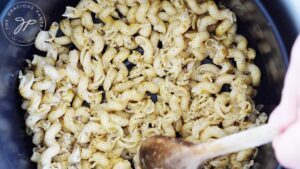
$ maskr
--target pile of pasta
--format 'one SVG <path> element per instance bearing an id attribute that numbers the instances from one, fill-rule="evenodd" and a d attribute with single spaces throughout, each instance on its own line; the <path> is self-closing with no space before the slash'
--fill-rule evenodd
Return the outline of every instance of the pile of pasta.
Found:
<path id="1" fill-rule="evenodd" d="M 43 56 L 33 54 L 33 60 L 28 62 L 28 68 L 20 76 L 19 91 L 24 100 L 21 108 L 26 109 L 26 125 L 35 145 L 31 160 L 38 164 L 38 168 L 47 169 L 87 169 L 91 168 L 104 169 L 112 168 L 119 169 L 140 168 L 138 156 L 139 144 L 147 138 L 156 135 L 180 137 L 192 142 L 202 142 L 211 141 L 266 122 L 267 116 L 257 110 L 253 98 L 256 93 L 255 87 L 259 86 L 261 75 L 260 69 L 253 63 L 256 55 L 255 50 L 248 47 L 246 38 L 236 33 L 237 27 L 235 13 L 213 1 L 179 0 L 81 0 L 76 7 L 67 6 L 62 21 L 52 23 L 48 31 L 40 31 L 36 38 L 35 47 L 43 52 Z M 202 168 L 249 168 L 258 150 L 248 149 L 243 151 L 207 161 Z"/>

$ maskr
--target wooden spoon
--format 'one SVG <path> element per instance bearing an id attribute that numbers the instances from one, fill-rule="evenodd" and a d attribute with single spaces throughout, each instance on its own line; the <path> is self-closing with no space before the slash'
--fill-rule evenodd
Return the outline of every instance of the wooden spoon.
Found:
<path id="1" fill-rule="evenodd" d="M 253 128 L 234 134 L 230 135 L 214 141 L 206 143 L 193 144 L 193 143 L 185 141 L 182 139 L 175 138 L 162 136 L 155 136 L 148 139 L 142 143 L 139 152 L 139 156 L 142 168 L 145 169 L 195 169 L 199 167 L 201 163 L 209 159 L 223 155 L 254 147 L 262 145 L 271 142 L 274 137 L 279 133 L 279 130 L 269 124 L 265 124 L 258 127 Z"/>

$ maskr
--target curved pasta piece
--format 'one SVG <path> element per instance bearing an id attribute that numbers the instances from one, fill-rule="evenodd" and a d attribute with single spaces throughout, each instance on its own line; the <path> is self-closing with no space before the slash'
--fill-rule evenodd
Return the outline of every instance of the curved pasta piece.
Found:
<path id="1" fill-rule="evenodd" d="M 130 52 L 129 50 L 125 48 L 121 48 L 118 53 L 117 53 L 113 59 L 113 63 L 116 64 L 120 63 L 127 59 L 129 57 L 130 53 Z"/>
<path id="2" fill-rule="evenodd" d="M 217 23 L 217 20 L 210 16 L 206 16 L 202 18 L 199 18 L 197 22 L 197 26 L 198 32 L 208 31 L 207 28 L 209 25 L 212 25 Z"/>
<path id="3" fill-rule="evenodd" d="M 214 83 L 206 82 L 200 82 L 202 83 L 198 83 L 196 86 L 192 87 L 191 93 L 192 92 L 193 94 L 197 94 L 206 93 L 215 94 L 219 93 L 220 89 L 221 91 L 221 86 L 218 85 Z"/>
<path id="4" fill-rule="evenodd" d="M 104 152 L 108 152 L 112 150 L 114 148 L 115 144 L 115 143 L 110 140 L 100 139 L 101 138 L 96 138 L 92 140 L 91 143 L 96 149 L 101 151 Z"/>
<path id="5" fill-rule="evenodd" d="M 117 76 L 117 71 L 111 66 L 108 71 L 106 76 L 105 77 L 103 84 L 103 89 L 106 91 L 108 91 L 111 87 L 114 81 Z"/>
<path id="6" fill-rule="evenodd" d="M 174 43 L 175 43 L 173 47 L 172 47 L 168 50 L 167 55 L 170 59 L 172 59 L 180 53 L 185 48 L 185 44 L 184 37 L 181 35 L 177 35 L 179 36 L 175 36 L 174 39 Z"/>
<path id="7" fill-rule="evenodd" d="M 33 113 L 38 114 L 36 113 L 40 106 L 42 101 L 42 93 L 40 92 L 35 92 L 31 98 L 30 99 L 29 107 L 27 109 L 28 113 L 31 114 Z M 49 107 L 49 105 L 44 105 L 47 106 Z"/>
<path id="8" fill-rule="evenodd" d="M 203 132 L 201 133 L 200 138 L 205 141 L 211 138 L 217 138 L 217 139 L 225 136 L 226 134 L 222 129 L 216 126 L 210 126 L 206 128 L 205 128 Z"/>
<path id="9" fill-rule="evenodd" d="M 151 99 L 147 99 L 146 103 L 142 110 L 142 113 L 147 114 L 149 114 L 154 113 L 155 109 L 155 105 Z"/>
<path id="10" fill-rule="evenodd" d="M 41 155 L 40 159 L 42 167 L 43 168 L 51 168 L 51 164 L 52 158 L 58 154 L 60 150 L 60 145 L 56 143 L 57 144 L 54 144 L 45 150 Z"/>
<path id="11" fill-rule="evenodd" d="M 161 5 L 164 11 L 166 11 L 166 12 L 169 16 L 173 16 L 173 15 L 177 14 L 178 11 L 177 10 L 170 2 L 171 1 L 163 0 Z"/>
<path id="12" fill-rule="evenodd" d="M 68 162 L 71 164 L 75 164 L 80 162 L 81 160 L 81 148 L 79 146 L 75 146 L 75 147 L 69 157 Z"/>
<path id="13" fill-rule="evenodd" d="M 118 65 L 116 66 L 119 70 L 116 77 L 114 81 L 114 83 L 118 83 L 126 80 L 128 76 L 129 72 L 127 68 L 124 63 L 118 63 L 120 64 L 116 64 Z"/>
<path id="14" fill-rule="evenodd" d="M 187 3 L 189 7 L 195 14 L 200 15 L 206 13 L 208 10 L 208 4 L 207 2 L 203 2 L 199 4 L 198 4 L 196 0 L 186 0 Z"/>
<path id="15" fill-rule="evenodd" d="M 46 145 L 50 147 L 51 146 L 55 144 L 57 144 L 57 142 L 55 138 L 58 133 L 61 129 L 61 124 L 59 122 L 55 122 L 55 123 L 51 125 L 47 131 L 46 131 L 44 140 Z"/>
<path id="16" fill-rule="evenodd" d="M 155 72 L 158 76 L 162 77 L 166 74 L 163 67 L 162 62 L 160 58 L 160 56 L 156 56 L 153 63 L 153 67 Z"/>
<path id="17" fill-rule="evenodd" d="M 127 160 L 121 160 L 117 162 L 116 162 L 113 167 L 113 169 L 131 169 L 131 165 L 129 161 Z"/>
<path id="18" fill-rule="evenodd" d="M 65 113 L 65 115 L 63 117 L 64 127 L 71 132 L 75 134 L 73 135 L 78 135 L 81 130 L 82 130 L 82 126 L 75 123 L 73 119 L 75 116 L 75 110 L 73 108 L 69 108 Z"/>
<path id="19" fill-rule="evenodd" d="M 241 50 L 242 51 L 246 50 L 247 48 L 248 42 L 246 38 L 244 36 L 240 35 L 236 35 L 234 38 L 234 41 L 237 45 L 237 49 Z"/>
<path id="20" fill-rule="evenodd" d="M 123 44 L 125 48 L 132 50 L 137 48 L 138 46 L 135 41 L 133 37 L 131 36 L 122 35 L 121 37 L 122 37 Z"/>
<path id="21" fill-rule="evenodd" d="M 136 16 L 136 18 L 137 22 L 142 23 L 143 23 L 147 22 L 146 15 L 147 15 L 147 11 L 148 11 L 150 7 L 150 3 L 149 0 L 138 0 L 139 5 L 140 4 L 136 12 L 136 14 L 139 14 L 134 16 Z"/>
<path id="22" fill-rule="evenodd" d="M 247 58 L 250 60 L 254 60 L 256 57 L 256 51 L 252 48 L 248 48 L 246 52 Z"/>
<path id="23" fill-rule="evenodd" d="M 141 27 L 141 25 L 139 24 L 133 23 L 129 25 L 128 25 L 122 21 L 118 20 L 116 20 L 115 22 L 114 20 L 113 27 L 114 27 L 123 34 L 129 36 L 131 36 L 137 33 Z"/>
<path id="24" fill-rule="evenodd" d="M 93 122 L 90 122 L 86 124 L 83 128 L 78 136 L 78 142 L 82 144 L 85 143 L 89 142 L 90 140 L 91 133 L 92 134 L 96 134 L 94 135 L 101 134 L 105 134 L 105 131 L 101 125 L 97 123 Z"/>
<path id="25" fill-rule="evenodd" d="M 209 15 L 213 17 L 214 19 L 219 20 L 230 19 L 231 21 L 235 21 L 235 16 L 233 12 L 232 12 L 228 9 L 219 10 L 217 6 L 214 1 L 209 1 L 207 2 L 208 4 L 208 11 Z"/>
<path id="26" fill-rule="evenodd" d="M 187 12 L 182 12 L 178 17 L 179 24 L 172 30 L 173 35 L 181 35 L 187 31 L 191 26 L 191 19 Z"/>
<path id="27" fill-rule="evenodd" d="M 89 30 L 92 30 L 94 26 L 92 16 L 90 12 L 86 11 L 82 13 L 81 20 L 82 26 Z"/>
<path id="28" fill-rule="evenodd" d="M 84 36 L 83 31 L 83 27 L 78 25 L 79 26 L 74 27 L 72 30 L 72 34 L 71 39 L 74 44 L 75 44 L 78 49 L 83 49 L 86 45 L 88 41 L 87 37 Z"/>
<path id="29" fill-rule="evenodd" d="M 166 22 L 170 20 L 170 16 L 165 12 L 159 12 L 158 15 L 158 19 L 159 17 L 162 21 Z"/>
<path id="30" fill-rule="evenodd" d="M 128 119 L 122 117 L 115 114 L 110 114 L 109 117 L 110 115 L 110 120 L 114 123 L 121 126 L 121 127 L 125 127 L 128 126 L 129 122 Z"/>
<path id="31" fill-rule="evenodd" d="M 152 44 L 152 45 L 154 48 L 155 53 L 158 49 L 158 45 L 160 40 L 159 33 L 155 31 L 152 31 L 150 36 L 150 40 Z"/>
<path id="32" fill-rule="evenodd" d="M 114 19 L 110 16 L 114 10 L 114 8 L 110 7 L 108 7 L 101 11 L 101 13 L 99 13 L 99 17 L 101 20 L 102 21 L 106 24 L 105 25 L 103 28 L 103 30 L 109 30 L 111 28 L 114 21 Z"/>
<path id="33" fill-rule="evenodd" d="M 49 113 L 48 118 L 49 120 L 53 122 L 57 120 L 59 118 L 63 116 L 67 110 L 67 104 L 65 103 L 61 103 L 56 107 L 52 108 L 52 111 Z"/>
<path id="34" fill-rule="evenodd" d="M 32 141 L 36 146 L 37 144 L 37 146 L 43 142 L 45 134 L 44 130 L 40 128 L 39 128 L 35 130 L 34 133 L 33 138 L 32 136 Z"/>
<path id="35" fill-rule="evenodd" d="M 83 70 L 88 77 L 92 77 L 93 75 L 92 66 L 91 57 L 92 53 L 90 49 L 88 47 L 84 47 L 81 52 L 80 55 L 80 64 L 82 65 L 83 69 Z"/>
<path id="36" fill-rule="evenodd" d="M 58 69 L 53 66 L 48 64 L 45 64 L 44 67 L 44 74 L 49 77 L 49 78 L 55 82 L 59 81 L 62 77 L 63 79 L 63 74 L 61 74 L 61 71 L 60 73 Z"/>
<path id="37" fill-rule="evenodd" d="M 226 19 L 222 21 L 217 27 L 215 32 L 217 36 L 221 36 L 225 34 L 230 28 L 233 24 L 230 20 Z"/>
<path id="38" fill-rule="evenodd" d="M 200 32 L 196 34 L 194 38 L 192 38 L 192 39 L 189 43 L 189 45 L 193 48 L 197 48 L 201 47 L 201 45 L 204 41 L 209 39 L 209 37 L 210 37 L 208 32 L 204 31 L 202 32 Z"/>
<path id="39" fill-rule="evenodd" d="M 50 42 L 50 33 L 47 31 L 40 31 L 37 36 L 35 40 L 35 47 L 41 51 L 46 52 L 52 47 L 52 44 Z"/>
<path id="40" fill-rule="evenodd" d="M 95 13 L 99 13 L 99 12 L 101 9 L 99 5 L 99 4 L 92 0 L 83 0 L 85 1 L 81 1 L 77 4 L 76 8 L 82 11 L 89 10 Z"/>
<path id="41" fill-rule="evenodd" d="M 102 64 L 101 60 L 97 60 L 99 61 L 94 61 L 93 64 L 93 71 L 94 73 L 93 82 L 88 85 L 88 89 L 90 90 L 94 90 L 98 89 L 100 85 L 102 85 L 105 79 L 106 74 L 105 76 L 104 68 Z"/>
<path id="42" fill-rule="evenodd" d="M 61 125 L 59 122 L 55 122 L 57 123 L 52 124 L 48 130 L 47 130 L 45 134 L 45 138 L 44 140 L 46 144 L 49 147 L 42 153 L 41 158 L 41 163 L 43 168 L 45 168 L 50 167 L 52 158 L 59 153 L 60 149 L 60 145 L 58 143 L 55 139 L 56 136 L 61 129 Z"/>
<path id="43" fill-rule="evenodd" d="M 144 97 L 145 93 L 143 93 L 140 91 L 133 89 L 129 90 L 128 90 L 122 93 L 120 97 L 121 100 L 124 101 L 128 102 L 129 101 L 141 101 Z"/>
<path id="44" fill-rule="evenodd" d="M 138 6 L 136 5 L 134 6 L 132 6 L 127 13 L 126 17 L 129 24 L 130 23 L 131 24 L 132 23 L 136 23 L 136 17 L 135 19 L 136 12 L 138 8 Z"/>
<path id="45" fill-rule="evenodd" d="M 33 59 L 31 63 L 36 66 L 36 69 L 34 71 L 34 76 L 39 77 L 43 77 L 44 75 L 44 71 L 43 71 L 45 63 L 46 64 L 54 65 L 55 63 L 53 62 L 55 61 L 51 59 L 53 58 L 44 57 L 37 55 L 33 55 Z"/>
<path id="46" fill-rule="evenodd" d="M 42 105 L 41 108 L 40 108 L 34 112 L 30 112 L 32 113 L 27 117 L 26 122 L 25 121 L 27 127 L 32 128 L 37 124 L 39 120 L 44 119 L 46 119 L 48 111 L 49 112 L 51 108 L 51 107 L 46 105 Z"/>
<path id="47" fill-rule="evenodd" d="M 102 57 L 102 61 L 104 69 L 107 70 L 108 70 L 110 63 L 116 55 L 118 53 L 116 49 L 111 47 L 109 48 L 105 51 L 105 52 Z"/>
<path id="48" fill-rule="evenodd" d="M 250 74 L 250 78 L 251 76 L 253 86 L 257 87 L 258 85 L 259 87 L 261 76 L 261 72 L 259 68 L 254 64 L 247 64 L 247 70 Z"/>
<path id="49" fill-rule="evenodd" d="M 59 26 L 60 24 L 60 29 L 64 34 L 65 35 L 69 37 L 72 35 L 72 28 L 70 22 L 70 20 L 68 19 L 64 19 L 60 21 Z"/>
<path id="50" fill-rule="evenodd" d="M 38 81 L 33 84 L 32 87 L 33 90 L 41 91 L 43 90 L 47 90 L 53 87 L 55 84 L 51 83 L 53 82 L 48 79 L 43 79 L 45 80 Z"/>
<path id="51" fill-rule="evenodd" d="M 92 55 L 97 55 L 101 54 L 102 50 L 103 52 L 104 46 L 104 39 L 101 35 L 97 33 L 93 33 L 91 37 L 89 38 L 93 41 L 92 50 L 91 48 L 92 52 Z"/>
<path id="52" fill-rule="evenodd" d="M 229 112 L 232 106 L 231 104 L 230 106 L 230 97 L 228 93 L 223 92 L 222 94 L 218 95 L 217 96 L 215 100 L 214 107 L 215 112 L 219 114 L 222 118 L 226 119 L 227 118 L 225 114 Z M 228 106 L 226 105 L 229 104 Z"/>
<path id="53" fill-rule="evenodd" d="M 246 69 L 247 68 L 246 59 L 245 55 L 239 50 L 237 49 L 229 49 L 229 52 L 228 57 L 230 58 L 234 58 L 238 70 L 244 72 Z"/>
<path id="54" fill-rule="evenodd" d="M 146 22 L 148 23 L 144 23 L 141 25 L 141 29 L 139 30 L 139 34 L 144 37 L 149 37 L 150 36 L 152 31 L 152 27 L 151 23 Z"/>
<path id="55" fill-rule="evenodd" d="M 169 136 L 172 137 L 176 136 L 176 132 L 172 124 L 173 123 L 165 122 L 163 123 L 162 124 L 163 133 L 165 136 Z"/>
<path id="56" fill-rule="evenodd" d="M 112 91 L 119 92 L 123 92 L 129 89 L 134 86 L 134 82 L 130 81 L 126 81 L 126 82 L 119 83 L 114 85 L 111 89 Z"/>
<path id="57" fill-rule="evenodd" d="M 139 85 L 138 86 L 137 90 L 142 93 L 145 94 L 147 91 L 151 93 L 157 93 L 159 92 L 159 88 L 155 83 L 151 82 L 143 82 Z"/>
<path id="58" fill-rule="evenodd" d="M 153 61 L 153 49 L 152 44 L 149 39 L 146 38 L 142 36 L 137 36 L 135 39 L 136 43 L 142 47 L 144 51 L 143 58 L 144 56 L 144 61 L 147 63 L 152 63 Z"/>
<path id="59" fill-rule="evenodd" d="M 28 72 L 24 75 L 23 76 L 21 72 L 19 75 L 20 80 L 19 87 L 19 91 L 22 97 L 27 98 L 25 99 L 29 99 L 34 95 L 34 91 L 31 89 L 34 82 L 34 76 L 32 72 Z"/>
<path id="60" fill-rule="evenodd" d="M 161 3 L 160 5 L 160 1 L 155 1 L 153 2 L 152 2 L 148 12 L 147 16 L 151 24 L 153 25 L 153 29 L 156 31 L 160 32 L 161 33 L 165 33 L 166 31 L 166 26 L 164 22 L 158 17 L 157 18 L 157 14 L 159 10 Z"/>
<path id="61" fill-rule="evenodd" d="M 96 105 L 94 109 L 97 110 L 97 109 L 101 109 L 108 112 L 115 111 L 121 111 L 126 107 L 126 103 L 120 101 L 112 100 L 107 103 L 103 103 L 99 105 Z"/>
<path id="62" fill-rule="evenodd" d="M 181 111 L 182 113 L 180 105 L 180 100 L 177 96 L 173 95 L 172 95 L 169 101 L 169 103 L 171 110 L 174 114 L 175 117 L 180 118 L 181 116 Z"/>
<path id="63" fill-rule="evenodd" d="M 88 161 L 92 163 L 91 168 L 93 168 L 97 166 L 100 166 L 104 168 L 108 168 L 109 166 L 109 160 L 106 156 L 105 158 L 105 155 L 99 152 L 95 152 L 97 153 L 94 153 L 90 159 Z"/>
<path id="64" fill-rule="evenodd" d="M 234 80 L 236 77 L 236 75 L 228 74 L 224 74 L 219 76 L 218 76 L 216 80 L 215 81 L 216 84 L 220 86 L 223 86 L 225 84 L 231 84 Z"/>
<path id="65" fill-rule="evenodd" d="M 81 76 L 79 80 L 79 82 L 77 88 L 77 92 L 79 97 L 89 103 L 91 102 L 91 97 L 92 97 L 90 92 L 87 90 L 89 81 L 88 77 L 84 76 Z"/>
<path id="66" fill-rule="evenodd" d="M 86 148 L 82 148 L 81 151 L 81 157 L 83 160 L 87 160 L 87 159 L 91 158 L 91 156 L 98 150 L 91 144 L 89 144 Z"/>
<path id="67" fill-rule="evenodd" d="M 72 42 L 71 39 L 67 36 L 63 36 L 59 37 L 55 37 L 53 41 L 55 44 L 60 45 L 67 45 L 71 43 Z M 48 52 L 50 52 L 51 49 L 54 49 L 52 48 L 50 48 Z"/>
<path id="68" fill-rule="evenodd" d="M 75 110 L 74 117 L 78 118 L 77 120 L 78 122 L 87 123 L 90 119 L 91 118 L 90 109 L 86 107 L 82 106 L 83 107 L 79 107 Z"/>
<path id="69" fill-rule="evenodd" d="M 82 14 L 83 13 L 79 10 L 73 7 L 67 6 L 65 11 L 63 15 L 62 15 L 63 17 L 72 18 L 80 18 Z"/>
<path id="70" fill-rule="evenodd" d="M 191 131 L 192 135 L 195 139 L 199 139 L 200 137 L 200 133 L 211 124 L 209 124 L 209 121 L 208 121 L 203 118 L 202 118 L 198 120 L 197 120 L 192 124 L 192 128 Z"/>

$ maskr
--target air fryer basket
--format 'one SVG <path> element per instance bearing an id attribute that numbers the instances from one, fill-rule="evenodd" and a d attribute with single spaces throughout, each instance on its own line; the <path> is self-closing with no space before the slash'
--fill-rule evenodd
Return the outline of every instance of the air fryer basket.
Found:
<path id="1" fill-rule="evenodd" d="M 4 36 L 2 30 L 0 32 L 0 87 L 0 169 L 31 169 L 36 167 L 35 164 L 30 162 L 30 157 L 32 153 L 32 148 L 31 137 L 27 136 L 25 132 L 24 115 L 24 110 L 21 109 L 21 98 L 18 93 L 18 75 L 20 70 L 24 70 L 26 64 L 25 59 L 32 59 L 32 54 L 37 52 L 33 46 L 22 47 L 11 44 Z M 249 41 L 249 46 L 254 47 L 257 52 L 256 64 L 262 69 L 262 83 L 258 90 L 258 94 L 255 100 L 257 104 L 264 105 L 262 112 L 270 113 L 279 102 L 285 72 L 287 67 L 288 59 L 288 53 L 290 46 L 286 49 L 283 41 L 275 25 L 260 1 L 246 0 L 227 0 L 223 2 L 238 15 L 238 32 L 246 36 Z M 75 5 L 77 2 L 73 0 L 32 0 L 32 2 L 39 6 L 45 14 L 47 21 L 47 27 L 49 27 L 50 23 L 61 19 L 61 15 L 67 5 Z M 267 145 L 260 148 L 255 164 L 253 168 L 266 169 L 271 169 L 280 168 L 275 160 L 271 145 Z M 0 7 L 3 10 L 7 5 L 18 1 L 13 1 L 1 0 Z"/>

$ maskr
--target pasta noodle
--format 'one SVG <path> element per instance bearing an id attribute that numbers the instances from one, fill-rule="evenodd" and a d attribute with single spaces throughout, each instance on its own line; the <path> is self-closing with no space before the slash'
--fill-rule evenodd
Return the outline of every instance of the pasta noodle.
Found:
<path id="1" fill-rule="evenodd" d="M 137 169 L 141 168 L 137 152 L 142 141 L 154 135 L 178 136 L 193 142 L 211 141 L 266 122 L 266 114 L 257 111 L 253 100 L 262 75 L 258 66 L 254 65 L 255 50 L 249 47 L 246 37 L 237 33 L 236 14 L 224 7 L 220 7 L 213 1 L 179 0 L 96 0 L 81 0 L 77 6 L 73 7 L 68 6 L 60 23 L 54 22 L 48 31 L 39 31 L 34 44 L 38 50 L 45 52 L 43 56 L 35 55 L 25 71 L 20 73 L 19 93 L 24 99 L 22 106 L 26 111 L 26 126 L 33 135 L 33 142 L 35 146 L 31 160 L 38 163 L 38 168 L 44 169 L 57 168 L 78 168 L 129 169 L 133 166 Z M 257 149 L 253 148 L 210 160 L 204 164 L 202 168 L 248 168 L 252 166 Z M 94 23 L 93 18 L 100 19 L 102 23 Z M 60 29 L 64 36 L 56 37 Z M 69 49 L 70 44 L 75 45 L 75 49 Z"/>

